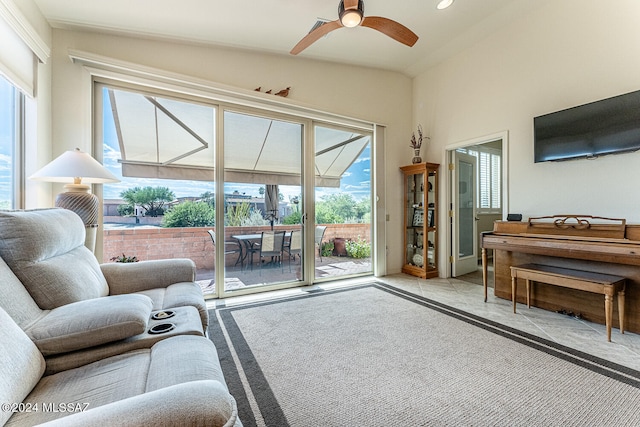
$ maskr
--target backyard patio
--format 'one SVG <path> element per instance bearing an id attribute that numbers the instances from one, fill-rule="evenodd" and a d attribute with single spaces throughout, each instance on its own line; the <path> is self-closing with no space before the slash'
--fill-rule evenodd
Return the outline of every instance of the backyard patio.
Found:
<path id="1" fill-rule="evenodd" d="M 225 290 L 229 291 L 243 288 L 296 280 L 300 277 L 300 259 L 291 260 L 291 271 L 290 273 L 288 260 L 284 259 L 283 265 L 266 265 L 261 268 L 256 264 L 252 270 L 246 267 L 242 270 L 240 266 L 226 268 Z M 334 276 L 346 276 L 370 273 L 372 269 L 370 258 L 356 259 L 347 257 L 329 256 L 322 257 L 322 261 L 316 257 L 315 277 L 319 279 L 324 279 Z M 215 269 L 197 269 L 197 281 L 200 285 L 205 296 L 213 296 L 215 292 Z"/>

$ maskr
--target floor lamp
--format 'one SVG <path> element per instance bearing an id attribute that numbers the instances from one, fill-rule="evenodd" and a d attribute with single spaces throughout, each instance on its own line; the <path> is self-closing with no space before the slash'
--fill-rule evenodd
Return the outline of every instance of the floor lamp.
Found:
<path id="1" fill-rule="evenodd" d="M 98 223 L 99 201 L 98 197 L 91 193 L 89 184 L 98 183 L 119 182 L 120 180 L 110 172 L 101 164 L 88 154 L 77 148 L 65 152 L 30 177 L 28 179 L 43 181 L 65 183 L 65 192 L 61 193 L 56 197 L 55 206 L 70 210 L 78 214 L 85 224 L 86 230 L 85 246 L 94 252 L 95 247 Z"/>

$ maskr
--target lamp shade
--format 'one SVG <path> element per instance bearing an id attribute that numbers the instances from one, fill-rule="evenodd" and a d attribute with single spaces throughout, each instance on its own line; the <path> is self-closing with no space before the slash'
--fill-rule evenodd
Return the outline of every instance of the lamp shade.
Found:
<path id="1" fill-rule="evenodd" d="M 86 227 L 85 246 L 94 252 L 95 248 L 98 223 L 99 205 L 99 199 L 89 192 L 90 186 L 86 184 L 97 183 L 119 182 L 120 180 L 101 164 L 88 154 L 78 148 L 65 152 L 30 177 L 28 179 L 43 181 L 65 183 L 65 192 L 61 193 L 56 197 L 55 206 L 73 211 L 81 218 Z"/>
<path id="2" fill-rule="evenodd" d="M 118 182 L 121 181 L 97 161 L 87 153 L 83 152 L 77 148 L 65 152 L 28 178 L 41 181 L 82 184 Z"/>

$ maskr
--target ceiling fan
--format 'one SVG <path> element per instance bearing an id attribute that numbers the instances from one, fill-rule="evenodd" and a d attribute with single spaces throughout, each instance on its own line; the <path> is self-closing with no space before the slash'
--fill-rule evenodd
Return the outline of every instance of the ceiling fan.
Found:
<path id="1" fill-rule="evenodd" d="M 361 25 L 379 31 L 395 40 L 408 46 L 412 46 L 418 41 L 418 36 L 406 27 L 397 22 L 387 18 L 374 16 L 364 17 L 364 4 L 363 0 L 341 0 L 339 4 L 338 11 L 339 19 L 334 21 L 330 21 L 316 28 L 299 41 L 290 53 L 296 55 L 301 52 L 323 36 L 334 30 L 344 27 L 355 27 Z"/>

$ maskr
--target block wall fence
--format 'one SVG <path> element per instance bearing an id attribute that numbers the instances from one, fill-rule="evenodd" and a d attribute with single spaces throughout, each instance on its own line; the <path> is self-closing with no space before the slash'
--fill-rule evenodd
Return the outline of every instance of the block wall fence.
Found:
<path id="1" fill-rule="evenodd" d="M 153 260 L 171 258 L 190 258 L 195 262 L 197 269 L 215 269 L 215 257 L 212 240 L 207 231 L 216 227 L 160 228 L 153 228 L 133 227 L 122 229 L 110 229 L 104 230 L 103 250 L 103 262 L 112 262 L 111 258 L 125 255 L 129 257 L 134 256 L 141 260 Z M 327 228 L 324 235 L 323 242 L 329 242 L 337 238 L 342 238 L 346 240 L 354 240 L 361 239 L 367 242 L 371 242 L 371 235 L 370 224 L 326 224 Z M 257 226 L 253 227 L 227 227 L 225 231 L 226 240 L 232 240 L 231 236 L 238 234 L 252 234 L 270 230 L 270 226 Z M 273 228 L 279 230 L 291 231 L 291 226 L 278 225 Z"/>

